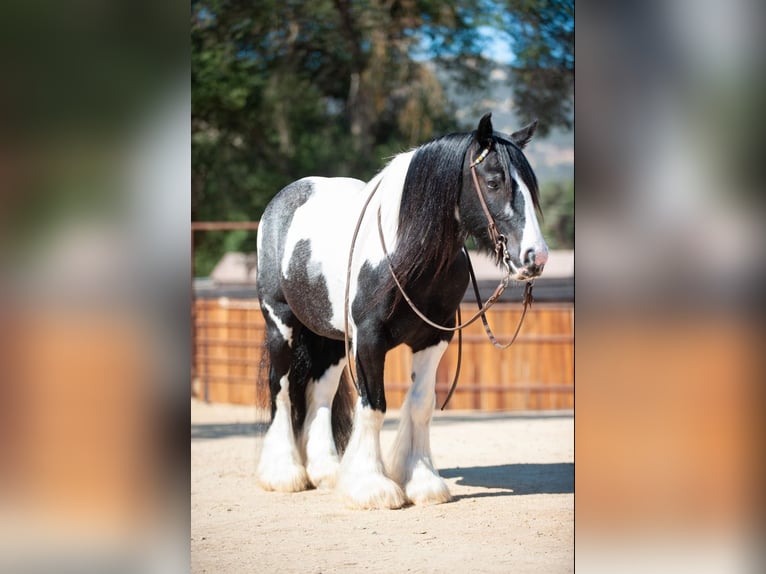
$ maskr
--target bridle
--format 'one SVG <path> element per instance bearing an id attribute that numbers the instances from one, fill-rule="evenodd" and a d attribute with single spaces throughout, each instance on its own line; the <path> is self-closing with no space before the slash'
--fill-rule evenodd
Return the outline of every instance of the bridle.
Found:
<path id="1" fill-rule="evenodd" d="M 489 209 L 479 183 L 476 171 L 477 166 L 483 162 L 491 150 L 492 144 L 490 143 L 474 161 L 472 153 L 470 167 L 475 191 L 488 223 L 488 234 L 495 248 L 496 262 L 502 262 L 506 270 L 506 275 L 510 276 L 510 269 L 512 264 L 507 247 L 507 239 L 503 234 L 499 233 L 493 217 Z"/>
<path id="2" fill-rule="evenodd" d="M 447 396 L 441 408 L 443 411 L 451 398 L 457 385 L 460 371 L 462 354 L 462 330 L 481 318 L 487 336 L 494 346 L 502 350 L 509 348 L 516 340 L 528 308 L 532 303 L 532 281 L 526 281 L 523 297 L 523 309 L 513 336 L 508 343 L 500 344 L 493 333 L 484 314 L 495 304 L 510 282 L 512 271 L 517 271 L 510 257 L 507 246 L 507 238 L 499 232 L 480 186 L 475 168 L 484 161 L 491 150 L 491 142 L 474 161 L 472 152 L 470 167 L 475 190 L 488 223 L 487 229 L 495 251 L 496 261 L 503 264 L 505 272 L 503 277 L 490 297 L 482 304 L 478 285 L 468 251 L 463 245 L 463 251 L 465 255 L 478 309 L 472 317 L 463 323 L 459 306 L 458 305 L 456 326 L 450 327 L 433 322 L 416 306 L 405 290 L 395 272 L 392 259 L 386 246 L 382 227 L 380 205 L 377 211 L 377 222 L 380 244 L 386 258 L 390 273 L 403 298 L 415 314 L 428 325 L 436 329 L 449 332 L 458 332 L 458 357 L 455 376 Z M 359 393 L 359 387 L 351 368 L 351 356 L 349 342 L 349 304 L 352 261 L 357 238 L 364 216 L 371 201 L 380 186 L 379 180 L 364 203 L 354 231 L 348 260 L 344 306 L 344 335 L 346 354 L 346 371 Z"/>

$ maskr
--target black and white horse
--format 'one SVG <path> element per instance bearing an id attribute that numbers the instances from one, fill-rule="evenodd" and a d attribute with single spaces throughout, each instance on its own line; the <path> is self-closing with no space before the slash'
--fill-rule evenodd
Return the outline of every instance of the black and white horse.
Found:
<path id="1" fill-rule="evenodd" d="M 482 118 L 475 133 L 447 135 L 396 157 L 368 183 L 348 178 L 306 177 L 287 186 L 276 195 L 263 214 L 258 234 L 258 294 L 267 327 L 272 420 L 264 442 L 257 471 L 260 484 L 268 490 L 298 491 L 311 487 L 335 487 L 353 508 L 397 508 L 409 503 L 424 504 L 450 501 L 449 490 L 433 465 L 428 432 L 435 403 L 435 377 L 437 366 L 454 333 L 435 329 L 416 316 L 393 281 L 384 245 L 402 287 L 431 321 L 454 327 L 456 311 L 468 286 L 468 268 L 462 245 L 469 235 L 490 252 L 495 248 L 488 226 L 488 214 L 506 240 L 512 279 L 527 281 L 539 275 L 549 255 L 535 214 L 539 209 L 537 180 L 522 151 L 534 133 L 536 122 L 510 135 L 494 132 L 489 113 Z M 379 436 L 386 408 L 383 371 L 386 352 L 402 343 L 412 348 L 412 383 L 401 409 L 401 419 L 391 455 L 383 464 Z M 339 386 L 346 364 L 345 328 L 347 324 L 358 381 L 358 399 L 344 402 Z M 352 424 L 349 436 L 338 432 L 345 422 Z M 349 272 L 349 256 L 357 224 L 358 228 Z M 349 312 L 346 317 L 347 275 Z"/>

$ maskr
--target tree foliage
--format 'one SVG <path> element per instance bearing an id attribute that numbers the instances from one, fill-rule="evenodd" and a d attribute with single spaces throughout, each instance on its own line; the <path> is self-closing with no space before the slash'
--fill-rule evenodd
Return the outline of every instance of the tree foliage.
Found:
<path id="1" fill-rule="evenodd" d="M 442 133 L 470 127 L 458 125 L 455 111 L 436 72 L 447 71 L 455 83 L 480 92 L 491 67 L 485 55 L 486 39 L 481 27 L 497 25 L 499 12 L 503 23 L 515 21 L 503 13 L 502 3 L 486 0 L 316 0 L 309 2 L 294 0 L 193 0 L 191 8 L 192 80 L 192 220 L 257 220 L 271 197 L 286 184 L 305 175 L 350 176 L 368 180 L 382 165 L 385 158 Z M 253 249 L 253 233 L 226 237 L 208 232 L 195 239 L 198 272 L 207 273 L 223 247 Z M 526 61 L 534 61 L 534 49 L 523 47 Z M 544 25 L 553 27 L 556 18 L 545 16 Z"/>
<path id="2" fill-rule="evenodd" d="M 544 136 L 554 127 L 572 128 L 573 119 L 574 59 L 574 0 L 505 0 L 508 10 L 500 17 L 516 57 L 511 64 L 512 71 L 514 101 L 519 117 L 525 122 L 537 118 L 546 119 L 540 124 L 539 135 Z"/>
<path id="3" fill-rule="evenodd" d="M 545 182 L 542 186 L 540 191 L 542 212 L 545 216 L 541 226 L 549 248 L 554 249 L 574 249 L 574 185 L 573 180 L 567 181 L 557 181 Z"/>

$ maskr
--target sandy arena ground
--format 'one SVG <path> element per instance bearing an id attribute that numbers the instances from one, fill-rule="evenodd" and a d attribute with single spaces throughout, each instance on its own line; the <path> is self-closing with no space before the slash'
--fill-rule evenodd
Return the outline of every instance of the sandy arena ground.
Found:
<path id="1" fill-rule="evenodd" d="M 191 403 L 191 556 L 193 573 L 225 573 L 446 572 L 560 573 L 574 571 L 574 427 L 572 413 L 494 413 L 436 412 L 430 436 L 434 458 L 455 499 L 449 504 L 384 511 L 347 510 L 333 491 L 315 490 L 292 494 L 265 492 L 255 484 L 255 467 L 265 429 L 264 416 L 252 407 Z M 398 420 L 396 411 L 388 412 L 380 439 L 385 453 L 393 441 Z"/>

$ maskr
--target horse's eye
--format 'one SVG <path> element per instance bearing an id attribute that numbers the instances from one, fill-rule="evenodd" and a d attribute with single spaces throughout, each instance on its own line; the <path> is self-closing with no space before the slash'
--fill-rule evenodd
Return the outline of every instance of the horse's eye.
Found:
<path id="1" fill-rule="evenodd" d="M 487 184 L 488 188 L 494 190 L 498 189 L 499 185 L 499 181 L 495 179 L 489 179 L 491 180 L 487 180 Z"/>

